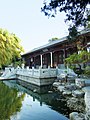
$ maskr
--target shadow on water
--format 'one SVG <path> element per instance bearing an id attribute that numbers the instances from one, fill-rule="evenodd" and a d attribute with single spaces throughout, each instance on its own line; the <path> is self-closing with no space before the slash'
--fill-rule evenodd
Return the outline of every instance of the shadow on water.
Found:
<path id="1" fill-rule="evenodd" d="M 61 97 L 63 96 L 57 93 L 58 92 L 49 91 L 49 93 L 41 94 L 36 93 L 25 88 L 15 83 L 5 81 L 4 83 L 0 82 L 0 86 L 1 90 L 0 93 L 0 97 L 1 99 L 2 97 L 2 101 L 0 98 L 0 106 L 2 108 L 0 114 L 2 114 L 2 119 L 0 119 L 1 120 L 5 119 L 6 118 L 10 119 L 10 116 L 14 115 L 17 112 L 21 112 L 21 107 L 23 110 L 22 106 L 24 106 L 22 102 L 23 102 L 25 98 L 25 94 L 29 95 L 33 99 L 33 103 L 34 105 L 37 100 L 39 104 L 39 106 L 43 107 L 41 106 L 46 105 L 47 105 L 48 108 L 50 108 L 49 114 L 50 113 L 52 114 L 52 116 L 57 113 L 55 113 L 51 112 L 53 110 L 58 113 L 58 114 L 62 116 L 61 117 L 56 119 L 55 120 L 69 120 L 63 116 L 67 116 L 68 117 L 70 111 L 66 104 L 66 101 Z M 44 119 L 46 118 L 42 119 L 38 118 L 37 119 L 33 118 L 35 119 L 29 119 L 32 120 L 48 120 L 52 118 Z M 25 118 L 25 120 L 30 120 L 27 118 Z M 55 119 L 53 117 L 52 120 L 53 120 Z M 15 120 L 17 119 L 13 119 L 11 120 Z M 18 120 L 22 120 L 24 119 L 20 119 Z M 40 107 L 39 109 L 41 109 Z M 25 117 L 24 115 L 23 117 Z M 36 107 L 37 109 L 37 106 Z"/>

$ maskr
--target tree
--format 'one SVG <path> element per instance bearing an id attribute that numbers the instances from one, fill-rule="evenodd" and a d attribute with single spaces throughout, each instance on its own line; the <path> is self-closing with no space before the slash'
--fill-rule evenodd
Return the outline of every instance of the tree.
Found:
<path id="1" fill-rule="evenodd" d="M 57 11 L 62 12 L 64 11 L 66 13 L 66 17 L 67 17 L 65 21 L 70 20 L 68 21 L 72 21 L 72 23 L 76 26 L 83 25 L 85 26 L 87 20 L 89 20 L 90 22 L 90 13 L 87 17 L 86 13 L 90 10 L 90 8 L 88 8 L 89 3 L 90 5 L 90 0 L 49 0 L 51 1 L 44 0 L 44 4 L 43 2 L 44 6 L 41 8 L 41 12 L 42 10 L 45 14 L 47 16 L 55 17 L 55 16 L 57 12 Z"/>
<path id="2" fill-rule="evenodd" d="M 87 65 L 84 69 L 83 71 L 81 68 L 81 63 L 85 65 L 86 64 L 89 62 L 90 62 L 90 52 L 85 51 L 87 50 L 83 50 L 78 54 L 79 53 L 75 53 L 71 55 L 67 58 L 65 60 L 65 64 L 67 64 L 70 68 L 74 70 L 74 72 L 78 74 L 78 75 L 81 74 L 87 74 L 87 72 L 88 72 L 90 76 L 90 68 L 87 69 Z M 76 67 L 78 64 L 78 68 Z"/>
<path id="3" fill-rule="evenodd" d="M 76 27 L 74 26 L 72 27 L 71 25 L 68 30 L 69 32 L 69 36 L 68 34 L 67 39 L 71 42 L 70 40 L 76 40 L 76 36 L 77 37 L 79 33 Z"/>
<path id="4" fill-rule="evenodd" d="M 7 65 L 11 63 L 15 58 L 21 57 L 21 52 L 23 52 L 24 51 L 21 45 L 20 44 L 20 40 L 15 34 L 11 33 L 10 34 L 7 30 L 1 29 L 0 30 L 0 67 L 2 67 L 2 65 Z"/>
<path id="5" fill-rule="evenodd" d="M 55 37 L 48 40 L 50 42 L 58 40 L 60 38 Z"/>

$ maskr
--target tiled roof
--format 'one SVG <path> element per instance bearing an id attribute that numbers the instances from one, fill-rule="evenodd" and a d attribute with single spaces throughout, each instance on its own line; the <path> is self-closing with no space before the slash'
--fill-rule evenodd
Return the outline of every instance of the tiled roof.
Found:
<path id="1" fill-rule="evenodd" d="M 42 46 L 35 48 L 28 52 L 22 55 L 25 55 L 36 51 L 41 50 L 41 49 L 46 48 L 53 45 L 60 43 L 62 43 L 62 42 L 67 40 L 67 37 L 67 36 L 60 39 L 49 42 L 46 44 Z M 88 33 L 89 31 L 90 33 L 90 28 L 80 31 L 79 35 Z"/>

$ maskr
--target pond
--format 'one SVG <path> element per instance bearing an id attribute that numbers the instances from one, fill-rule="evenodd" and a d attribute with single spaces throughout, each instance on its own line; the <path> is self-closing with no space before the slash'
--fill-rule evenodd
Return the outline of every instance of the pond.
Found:
<path id="1" fill-rule="evenodd" d="M 0 82 L 0 120 L 68 120 L 68 118 L 64 116 L 68 116 L 69 109 L 67 108 L 66 103 L 66 102 L 61 99 L 60 101 L 60 94 L 54 93 L 56 92 L 51 92 L 47 94 L 41 94 L 35 93 L 31 91 L 26 89 L 18 84 L 5 81 L 6 82 Z"/>

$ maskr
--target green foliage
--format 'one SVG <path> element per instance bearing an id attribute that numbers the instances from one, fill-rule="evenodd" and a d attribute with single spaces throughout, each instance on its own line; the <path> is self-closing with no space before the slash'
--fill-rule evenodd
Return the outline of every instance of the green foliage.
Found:
<path id="1" fill-rule="evenodd" d="M 72 54 L 74 55 L 70 55 L 70 57 L 66 58 L 65 61 L 66 64 L 70 64 L 69 65 L 78 63 L 80 59 L 79 60 L 79 55 L 76 53 Z"/>
<path id="2" fill-rule="evenodd" d="M 19 95 L 17 90 L 16 89 L 12 89 L 7 86 L 3 83 L 0 82 L 0 120 L 10 120 L 10 116 L 16 113 L 17 112 L 19 112 L 21 108 L 23 99 L 24 99 L 25 94 L 24 93 L 20 95 Z"/>
<path id="3" fill-rule="evenodd" d="M 72 27 L 71 25 L 68 30 L 69 32 L 69 36 L 68 34 L 67 39 L 71 41 L 72 40 L 76 40 L 76 36 L 77 37 L 79 32 L 78 32 L 76 27 L 74 26 Z"/>
<path id="4" fill-rule="evenodd" d="M 13 59 L 17 57 L 21 57 L 21 52 L 23 52 L 24 51 L 21 45 L 20 44 L 20 40 L 15 34 L 11 33 L 10 33 L 6 30 L 0 29 L 0 67 L 3 65 L 7 65 L 11 63 Z"/>
<path id="5" fill-rule="evenodd" d="M 90 66 L 87 66 L 85 69 L 84 74 L 89 77 L 90 77 Z"/>
<path id="6" fill-rule="evenodd" d="M 13 63 L 13 65 L 16 69 L 17 66 L 21 67 L 24 62 L 20 59 L 21 60 L 15 60 Z"/>
<path id="7" fill-rule="evenodd" d="M 86 22 L 86 26 L 84 27 L 89 28 L 90 28 L 90 10 L 88 10 L 87 12 L 86 10 L 87 21 Z"/>
<path id="8" fill-rule="evenodd" d="M 65 59 L 65 64 L 67 64 L 70 68 L 74 70 L 75 73 L 80 74 L 87 74 L 85 73 L 89 74 L 90 72 L 90 71 L 85 69 L 83 71 L 81 68 L 80 64 L 83 63 L 81 64 L 85 64 L 89 62 L 90 62 L 90 52 L 89 52 L 82 50 L 79 54 L 75 53 L 71 55 L 69 55 L 71 56 Z M 76 63 L 79 67 L 79 69 L 76 68 Z"/>
<path id="9" fill-rule="evenodd" d="M 60 39 L 56 37 L 53 38 L 48 40 L 50 42 Z"/>
<path id="10" fill-rule="evenodd" d="M 80 60 L 82 60 L 79 62 L 83 63 L 87 63 L 90 62 L 90 52 L 84 51 L 85 50 L 81 51 L 82 52 L 78 55 Z"/>
<path id="11" fill-rule="evenodd" d="M 87 28 L 90 28 L 90 23 L 89 21 Z"/>
<path id="12" fill-rule="evenodd" d="M 59 40 L 57 39 L 59 38 L 55 37 L 50 40 Z"/>
<path id="13" fill-rule="evenodd" d="M 21 66 L 22 62 L 21 61 L 17 61 L 13 63 L 13 66 L 16 68 L 18 66 L 22 67 Z"/>
<path id="14" fill-rule="evenodd" d="M 69 55 L 71 56 L 65 59 L 65 63 L 70 65 L 71 64 L 77 64 L 82 63 L 86 63 L 90 61 L 90 52 L 89 52 L 82 50 L 79 54 L 75 53 L 71 55 Z"/>
<path id="15" fill-rule="evenodd" d="M 46 16 L 56 17 L 55 16 L 59 10 L 59 12 L 65 12 L 66 14 L 66 21 L 69 20 L 67 21 L 72 21 L 73 24 L 77 26 L 82 25 L 84 26 L 87 20 L 88 20 L 87 16 L 85 16 L 86 11 L 89 11 L 90 8 L 87 7 L 88 4 L 90 4 L 90 0 L 76 0 L 78 1 L 72 0 L 53 0 L 47 1 L 49 0 L 44 0 L 44 4 L 43 2 L 44 5 L 41 9 L 41 11 L 45 13 Z"/>

